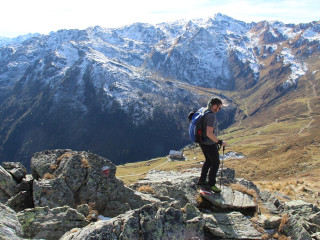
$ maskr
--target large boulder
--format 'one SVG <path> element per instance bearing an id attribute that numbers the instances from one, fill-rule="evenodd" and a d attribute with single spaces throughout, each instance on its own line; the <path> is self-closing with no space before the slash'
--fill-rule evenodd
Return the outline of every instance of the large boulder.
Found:
<path id="1" fill-rule="evenodd" d="M 71 229 L 76 228 L 87 226 L 88 222 L 83 215 L 74 209 L 64 206 L 66 207 L 62 207 L 51 209 L 47 207 L 38 207 L 31 209 L 27 209 L 18 213 L 17 216 L 22 226 L 23 233 L 24 237 L 29 238 L 53 240 L 59 239 L 63 234 Z"/>
<path id="2" fill-rule="evenodd" d="M 67 205 L 73 207 L 85 203 L 89 204 L 102 215 L 109 217 L 113 217 L 132 209 L 138 208 L 149 202 L 145 200 L 139 195 L 132 190 L 124 186 L 123 182 L 115 177 L 116 169 L 115 165 L 107 159 L 92 153 L 84 152 L 78 152 L 70 150 L 53 150 L 49 151 L 45 151 L 34 154 L 31 160 L 32 175 L 35 179 L 33 185 L 33 195 L 35 206 L 48 206 L 52 208 Z"/>
<path id="3" fill-rule="evenodd" d="M 0 239 L 5 240 L 21 240 L 22 238 L 22 232 L 21 225 L 18 220 L 15 212 L 10 208 L 0 203 Z"/>
<path id="4" fill-rule="evenodd" d="M 204 228 L 204 220 L 201 213 L 193 206 L 189 205 L 182 209 L 173 203 L 155 203 L 146 205 L 139 209 L 128 212 L 110 220 L 97 222 L 89 225 L 81 229 L 74 229 L 65 234 L 60 240 L 67 240 L 94 239 L 98 240 L 111 239 L 116 239 L 120 240 L 129 239 L 151 239 L 155 240 L 166 239 L 182 239 L 180 240 L 190 239 L 199 240 L 204 239 L 203 226 Z"/>

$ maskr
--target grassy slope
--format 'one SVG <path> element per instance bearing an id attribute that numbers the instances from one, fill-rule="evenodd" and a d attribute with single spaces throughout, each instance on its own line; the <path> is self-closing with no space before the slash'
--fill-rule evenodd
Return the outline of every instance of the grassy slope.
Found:
<path id="1" fill-rule="evenodd" d="M 236 170 L 236 177 L 242 177 L 253 181 L 262 189 L 279 191 L 292 198 L 299 198 L 319 205 L 320 187 L 320 99 L 320 72 L 313 73 L 318 67 L 317 61 L 308 61 L 309 71 L 308 75 L 300 78 L 298 88 L 273 102 L 272 98 L 274 93 L 270 92 L 266 97 L 263 89 L 272 89 L 272 84 L 276 84 L 276 80 L 259 83 L 251 92 L 245 92 L 241 95 L 234 92 L 223 92 L 236 103 L 241 111 L 233 125 L 221 133 L 220 137 L 228 142 L 226 152 L 234 151 L 243 153 L 248 158 L 226 160 L 224 165 Z M 134 163 L 118 166 L 116 175 L 127 184 L 132 183 L 145 176 L 148 171 L 155 169 L 170 171 L 175 170 L 182 171 L 191 167 L 201 167 L 203 157 L 199 147 L 192 148 L 186 147 L 184 153 L 187 157 L 187 161 L 168 161 L 166 157 L 159 158 L 143 162 Z M 257 107 L 261 107 L 256 114 L 252 115 Z"/>

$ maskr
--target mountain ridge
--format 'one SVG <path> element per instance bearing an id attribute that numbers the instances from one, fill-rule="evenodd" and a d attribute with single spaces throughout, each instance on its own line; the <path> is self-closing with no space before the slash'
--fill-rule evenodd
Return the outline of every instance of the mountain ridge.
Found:
<path id="1" fill-rule="evenodd" d="M 289 24 L 261 22 L 248 24 L 218 13 L 212 18 L 162 23 L 155 25 L 137 23 L 117 29 L 107 29 L 95 27 L 84 30 L 62 30 L 46 35 L 35 36 L 19 44 L 8 45 L 0 49 L 0 95 L 1 105 L 0 120 L 2 127 L 0 132 L 1 148 L 1 159 L 6 159 L 28 161 L 32 153 L 50 148 L 71 148 L 77 150 L 87 149 L 120 163 L 146 159 L 167 153 L 170 148 L 181 148 L 189 142 L 186 132 L 187 124 L 185 117 L 189 111 L 204 105 L 211 95 L 221 95 L 226 106 L 217 118 L 228 119 L 219 127 L 222 129 L 246 116 L 240 112 L 232 95 L 225 95 L 223 91 L 240 91 L 241 96 L 247 95 L 259 86 L 263 86 L 264 98 L 249 114 L 254 115 L 260 109 L 296 88 L 299 80 L 308 71 L 301 59 L 314 55 L 319 51 L 318 30 L 318 22 L 297 25 Z M 274 85 L 268 84 L 271 79 Z"/>

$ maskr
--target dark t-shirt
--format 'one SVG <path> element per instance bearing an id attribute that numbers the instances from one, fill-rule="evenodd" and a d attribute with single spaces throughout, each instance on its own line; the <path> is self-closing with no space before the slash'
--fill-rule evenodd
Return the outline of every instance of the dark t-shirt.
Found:
<path id="1" fill-rule="evenodd" d="M 214 128 L 214 133 L 217 137 L 217 127 L 216 114 L 212 112 L 210 112 L 204 115 L 203 124 L 204 130 L 205 128 L 204 135 L 205 137 L 203 142 L 202 144 L 209 145 L 216 144 L 212 140 L 207 137 L 206 129 L 208 125 Z"/>

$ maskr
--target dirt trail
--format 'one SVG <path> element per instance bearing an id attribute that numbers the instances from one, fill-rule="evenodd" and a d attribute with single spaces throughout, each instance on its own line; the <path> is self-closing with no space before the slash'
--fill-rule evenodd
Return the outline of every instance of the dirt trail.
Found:
<path id="1" fill-rule="evenodd" d="M 167 160 L 167 161 L 153 168 L 148 170 L 148 171 L 142 173 L 132 174 L 120 176 L 116 176 L 119 178 L 123 177 L 136 176 L 142 175 L 146 174 L 152 170 L 156 169 L 168 163 L 170 160 Z"/>
<path id="2" fill-rule="evenodd" d="M 302 127 L 298 133 L 299 134 L 301 134 L 304 130 L 308 130 L 311 126 L 311 124 L 315 121 L 312 115 L 313 111 L 310 104 L 312 98 L 313 98 L 317 97 L 317 93 L 315 87 L 315 85 L 309 80 L 307 80 L 310 84 L 313 91 L 311 92 L 313 92 L 312 96 L 309 97 L 307 101 L 308 114 L 307 112 L 308 117 L 310 120 L 308 124 L 306 126 Z"/>

